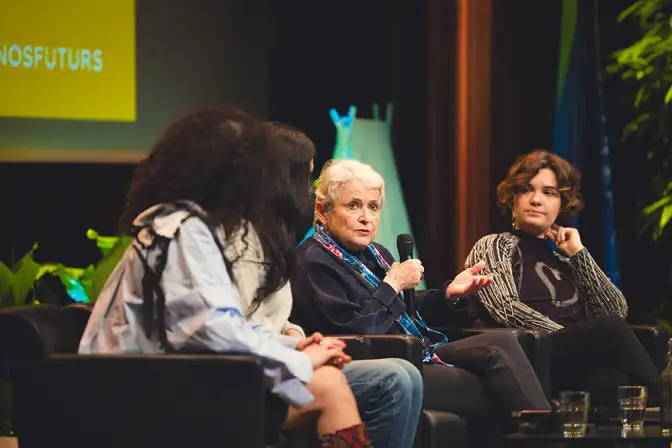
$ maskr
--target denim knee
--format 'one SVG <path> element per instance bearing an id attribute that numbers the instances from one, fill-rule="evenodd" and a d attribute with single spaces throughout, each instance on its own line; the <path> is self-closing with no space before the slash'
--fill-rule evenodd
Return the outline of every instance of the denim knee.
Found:
<path id="1" fill-rule="evenodd" d="M 401 359 L 386 358 L 384 359 L 354 361 L 344 366 L 344 373 L 348 379 L 359 406 L 361 416 L 365 422 L 374 446 L 387 447 L 412 447 L 422 405 L 423 394 L 422 379 L 421 375 L 417 368 L 410 363 Z"/>

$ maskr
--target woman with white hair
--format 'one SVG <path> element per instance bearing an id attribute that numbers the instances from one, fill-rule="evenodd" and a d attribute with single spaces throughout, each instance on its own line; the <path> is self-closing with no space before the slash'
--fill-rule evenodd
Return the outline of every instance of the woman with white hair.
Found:
<path id="1" fill-rule="evenodd" d="M 298 268 L 291 282 L 294 300 L 292 320 L 308 331 L 319 331 L 325 334 L 408 334 L 421 337 L 425 343 L 424 360 L 424 407 L 452 412 L 463 417 L 473 431 L 488 420 L 492 404 L 499 418 L 506 419 L 512 411 L 527 409 L 550 409 L 550 405 L 528 360 L 514 336 L 507 331 L 486 333 L 451 342 L 442 334 L 427 328 L 421 317 L 422 311 L 448 302 L 448 298 L 473 294 L 491 282 L 491 277 L 477 275 L 485 264 L 480 264 L 461 273 L 442 290 L 430 290 L 416 297 L 419 312 L 413 320 L 408 316 L 402 291 L 417 287 L 425 271 L 420 260 L 411 259 L 398 264 L 386 248 L 374 242 L 380 219 L 380 210 L 384 203 L 384 180 L 372 167 L 354 160 L 332 160 L 326 164 L 318 180 L 316 191 L 315 216 L 315 233 L 303 243 L 297 252 Z"/>

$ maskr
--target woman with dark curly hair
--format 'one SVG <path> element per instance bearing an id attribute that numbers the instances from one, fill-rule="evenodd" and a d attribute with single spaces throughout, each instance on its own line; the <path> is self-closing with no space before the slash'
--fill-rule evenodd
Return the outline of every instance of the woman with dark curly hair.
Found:
<path id="1" fill-rule="evenodd" d="M 616 407 L 618 385 L 644 385 L 649 388 L 649 405 L 656 406 L 661 398 L 661 387 L 658 372 L 645 350 L 625 321 L 628 309 L 625 297 L 603 272 L 582 243 L 578 229 L 557 225 L 556 220 L 561 213 L 571 214 L 580 211 L 583 205 L 579 192 L 581 175 L 570 163 L 555 154 L 540 150 L 524 155 L 509 169 L 507 177 L 498 185 L 497 192 L 500 205 L 512 213 L 513 231 L 485 236 L 476 243 L 464 265 L 472 266 L 485 261 L 484 272 L 493 276 L 492 283 L 476 293 L 480 304 L 478 319 L 485 325 L 497 325 L 551 331 L 552 359 L 552 388 L 554 393 L 563 390 L 589 390 L 595 404 Z"/>
<path id="2" fill-rule="evenodd" d="M 341 367 L 351 361 L 343 351 L 344 341 L 315 334 L 305 339 L 287 335 L 289 309 L 278 319 L 280 328 L 268 328 L 251 321 L 240 295 L 248 293 L 237 286 L 257 284 L 252 292 L 254 307 L 261 307 L 288 283 L 293 265 L 296 225 L 309 199 L 309 170 L 295 182 L 287 171 L 287 160 L 260 122 L 230 106 L 190 113 L 172 124 L 134 174 L 121 220 L 121 231 L 132 229 L 133 241 L 107 282 L 95 305 L 80 344 L 79 353 L 173 353 L 236 352 L 257 354 L 262 360 L 267 388 L 266 423 L 269 442 L 273 441 L 281 428 L 315 420 L 324 447 L 362 447 L 371 446 L 362 424 L 355 399 Z M 250 248 L 256 258 L 256 270 L 237 269 Z"/>

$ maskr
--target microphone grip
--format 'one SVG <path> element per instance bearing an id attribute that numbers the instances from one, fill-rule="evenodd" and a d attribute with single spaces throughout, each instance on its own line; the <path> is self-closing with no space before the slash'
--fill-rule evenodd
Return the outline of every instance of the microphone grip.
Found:
<path id="1" fill-rule="evenodd" d="M 408 315 L 409 315 L 414 322 L 415 319 L 416 312 L 415 307 L 415 289 L 409 289 L 403 291 Z M 412 252 L 407 254 L 403 254 L 400 258 L 402 262 L 412 258 Z"/>
<path id="2" fill-rule="evenodd" d="M 404 294 L 406 305 L 408 315 L 410 316 L 412 320 L 415 320 L 415 289 L 410 289 L 408 290 L 404 290 Z"/>

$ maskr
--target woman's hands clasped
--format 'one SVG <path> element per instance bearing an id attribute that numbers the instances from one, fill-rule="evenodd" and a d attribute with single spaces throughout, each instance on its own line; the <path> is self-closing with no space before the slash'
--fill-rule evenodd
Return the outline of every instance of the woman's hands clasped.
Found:
<path id="1" fill-rule="evenodd" d="M 342 369 L 344 364 L 349 362 L 353 359 L 343 351 L 346 346 L 345 342 L 339 339 L 330 337 L 326 337 L 319 333 L 314 333 L 298 343 L 296 349 L 305 353 L 311 360 L 314 369 L 326 365 L 332 365 Z"/>

